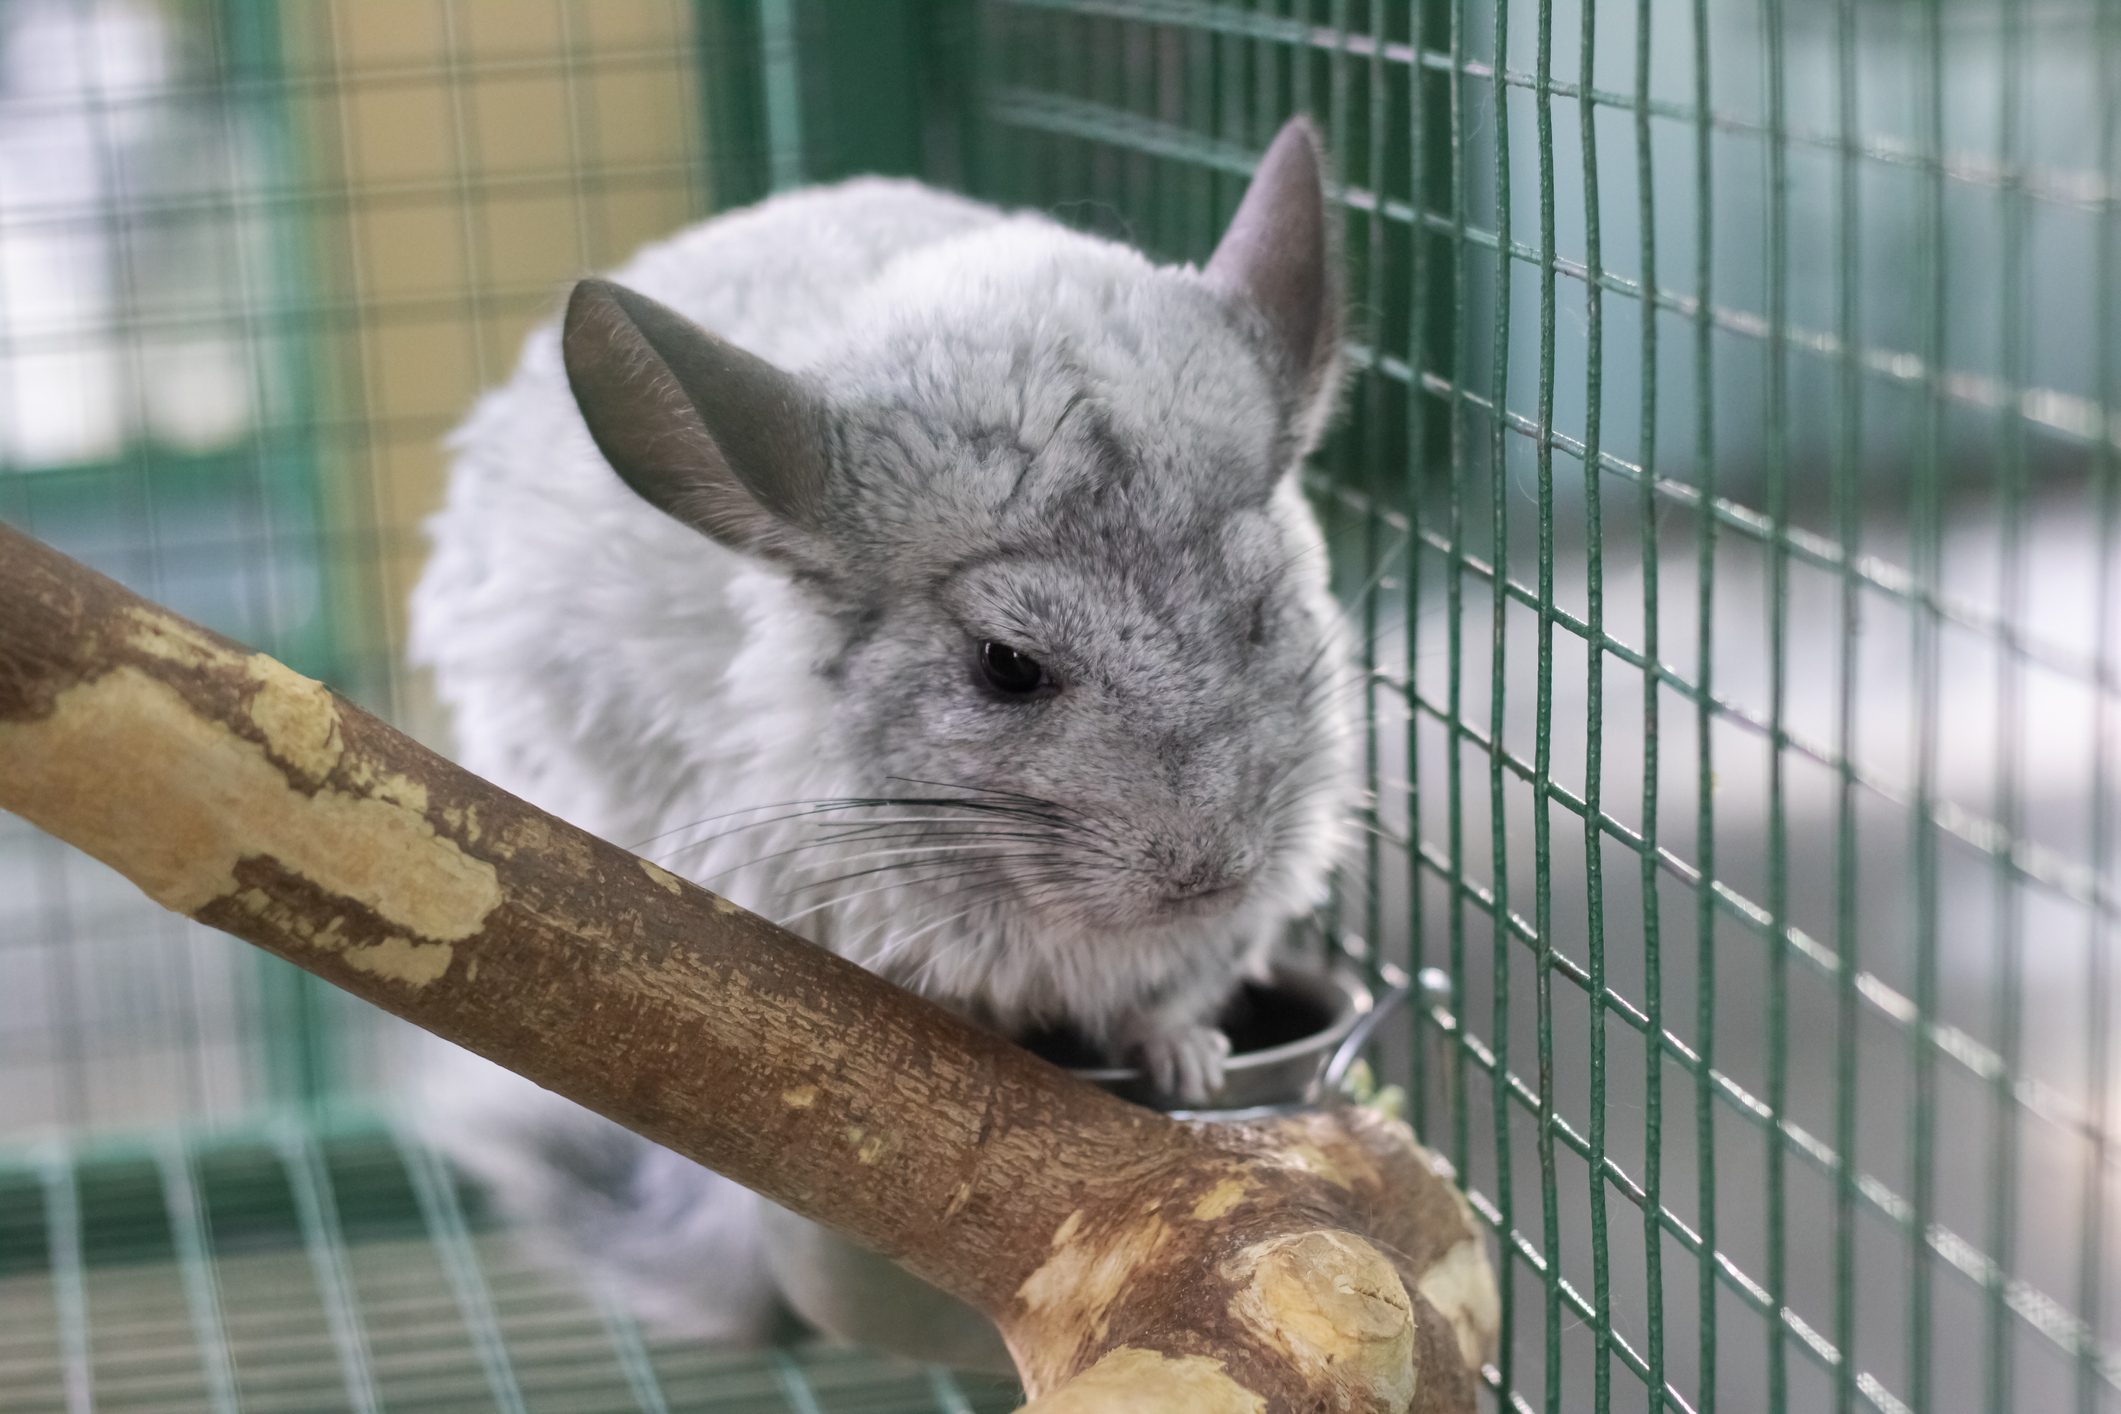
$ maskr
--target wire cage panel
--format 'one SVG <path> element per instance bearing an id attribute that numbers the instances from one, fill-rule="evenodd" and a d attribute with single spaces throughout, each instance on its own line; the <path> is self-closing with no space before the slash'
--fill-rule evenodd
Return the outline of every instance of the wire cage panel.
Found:
<path id="1" fill-rule="evenodd" d="M 757 136 L 730 124 L 705 137 L 698 76 L 732 41 L 683 5 L 335 4 L 283 8 L 250 0 L 11 0 L 0 8 L 0 436 L 0 515 L 211 626 L 278 656 L 415 731 L 435 734 L 422 688 L 401 674 L 404 598 L 425 552 L 417 526 L 439 492 L 443 435 L 514 360 L 523 332 L 549 312 L 557 282 L 705 214 L 711 152 L 750 151 Z M 10 819 L 0 829 L 0 1130 L 103 1130 L 179 1118 L 218 1125 L 278 1104 L 323 1102 L 373 1085 L 379 1065 L 377 1021 L 281 963 L 158 912 L 121 880 Z"/>
<path id="2" fill-rule="evenodd" d="M 646 1334 L 627 1316 L 493 1230 L 428 1150 L 385 1124 L 278 1124 L 197 1143 L 178 1137 L 75 1154 L 55 1145 L 0 1180 L 0 1404 L 15 1414 L 70 1414 L 84 1408 L 151 1411 L 486 1410 L 590 1411 L 622 1409 L 753 1414 L 984 1414 L 1016 1407 L 1015 1383 L 915 1368 L 849 1350 L 727 1354 Z"/>
<path id="3" fill-rule="evenodd" d="M 1357 324 L 1346 416 L 1309 474 L 1361 647 L 1369 808 L 1326 922 L 1348 951 L 1422 972 L 1424 1007 L 1377 1058 L 1494 1231 L 1510 1325 L 1486 1383 L 1497 1408 L 2121 1410 L 2113 953 L 2121 886 L 2121 386 L 2121 5 L 2105 0 L 865 0 L 267 6 L 234 0 L 12 0 L 0 28 L 0 514 L 435 736 L 421 684 L 397 673 L 403 602 L 448 428 L 570 277 L 707 211 L 860 169 L 913 173 L 1196 261 L 1209 251 L 1266 139 L 1291 111 L 1315 115 L 1332 148 Z M 443 1180 L 390 1140 L 253 1255 L 236 1199 L 190 1238 L 169 1156 L 289 1100 L 328 1118 L 379 1083 L 396 1033 L 284 969 L 158 914 L 60 846 L 0 824 L 0 1134 L 188 1123 L 179 1147 L 119 1161 L 97 1146 L 41 1151 L 3 1170 L 25 1199 L 0 1274 L 28 1337 L 0 1359 L 0 1388 L 119 1404 L 148 1385 L 105 1364 L 99 1312 L 156 1309 L 185 1389 L 272 1404 L 234 1327 L 199 1326 L 201 1271 L 234 1315 L 258 1270 L 321 1302 L 286 1388 L 330 1405 L 349 1311 L 380 1310 L 354 1368 L 444 1371 L 409 1402 L 644 1403 L 624 1335 L 582 1313 L 497 1340 L 466 1313 L 519 1279 L 473 1213 L 437 1238 Z M 393 1294 L 333 1275 L 374 1245 L 441 1253 Z M 350 1202 L 397 1214 L 319 1266 L 312 1221 Z M 795 1408 L 810 1354 L 723 1367 Z M 397 1311 L 458 1311 L 465 1333 L 421 1346 Z M 529 1389 L 568 1355 L 593 1368 L 566 1398 Z M 254 1163 L 290 1172 L 284 1150 L 249 1137 Z"/>
<path id="4" fill-rule="evenodd" d="M 1205 256 L 1255 154 L 1290 110 L 1319 116 L 1336 151 L 1360 340 L 1348 419 L 1316 471 L 1369 680 L 1370 842 L 1342 885 L 1336 921 L 1379 956 L 1435 974 L 1429 1005 L 1397 1058 L 1419 1129 L 1451 1159 L 1498 1236 L 1509 1332 L 1489 1384 L 1517 1408 L 2115 1408 L 2111 1049 L 2117 628 L 2114 370 L 2116 11 L 2095 5 L 1201 3 L 1012 0 L 991 5 L 990 190 L 1127 236 L 1172 259 Z"/>

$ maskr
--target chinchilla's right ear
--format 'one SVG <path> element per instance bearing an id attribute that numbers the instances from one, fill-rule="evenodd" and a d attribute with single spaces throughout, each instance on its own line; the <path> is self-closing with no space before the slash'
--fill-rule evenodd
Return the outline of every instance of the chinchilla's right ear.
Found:
<path id="1" fill-rule="evenodd" d="M 699 327 L 667 306 L 616 283 L 588 278 L 575 285 L 563 322 L 563 357 L 571 390 L 598 449 L 629 487 L 659 509 L 732 549 L 801 563 L 808 532 L 819 525 L 825 485 L 824 406 L 801 380 Z"/>
<path id="2" fill-rule="evenodd" d="M 1314 446 L 1330 416 L 1342 373 L 1344 273 L 1340 226 L 1324 192 L 1324 158 L 1318 133 L 1308 119 L 1299 116 L 1286 122 L 1264 155 L 1229 226 L 1203 272 L 1210 284 L 1251 306 L 1263 322 L 1296 429 L 1299 454 Z"/>

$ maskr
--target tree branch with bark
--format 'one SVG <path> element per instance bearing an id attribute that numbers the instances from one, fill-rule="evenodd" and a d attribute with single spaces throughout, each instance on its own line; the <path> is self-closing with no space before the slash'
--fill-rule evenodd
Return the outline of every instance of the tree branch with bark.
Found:
<path id="1" fill-rule="evenodd" d="M 1122 1102 L 717 896 L 542 812 L 448 762 L 311 680 L 165 611 L 25 535 L 0 525 L 0 805 L 112 866 L 162 905 L 256 944 L 418 1025 L 487 1057 L 890 1257 L 996 1322 L 1040 1414 L 1095 1410 L 1467 1410 L 1499 1317 L 1481 1230 L 1462 1197 L 1401 1123 L 1352 1105 L 1251 1124 L 1187 1123 Z"/>

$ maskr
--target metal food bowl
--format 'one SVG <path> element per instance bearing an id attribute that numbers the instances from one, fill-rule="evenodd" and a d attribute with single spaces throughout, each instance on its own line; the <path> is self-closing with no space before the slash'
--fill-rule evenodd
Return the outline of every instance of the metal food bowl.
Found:
<path id="1" fill-rule="evenodd" d="M 1233 1053 L 1226 1066 L 1224 1084 L 1209 1107 L 1168 1111 L 1182 1117 L 1230 1121 L 1316 1106 L 1336 1087 L 1378 1021 L 1392 1010 L 1405 989 L 1396 983 L 1381 1004 L 1353 968 L 1321 969 L 1287 965 L 1277 968 L 1268 983 L 1245 982 L 1217 1021 L 1231 1041 Z M 1060 1032 L 1024 1037 L 1023 1044 L 1081 1077 L 1128 1100 L 1166 1110 L 1139 1069 L 1085 1064 L 1086 1049 L 1080 1040 Z"/>
<path id="2" fill-rule="evenodd" d="M 1236 1122 L 1311 1109 L 1330 1102 L 1375 1027 L 1409 994 L 1405 979 L 1387 971 L 1388 991 L 1378 998 L 1352 968 L 1319 969 L 1291 965 L 1278 968 L 1266 984 L 1246 984 L 1218 1020 L 1234 1047 L 1212 1107 L 1169 1110 L 1178 1117 L 1217 1122 Z M 900 1269 L 897 1265 L 775 1205 L 765 1207 L 766 1256 L 788 1306 L 825 1334 L 926 1362 L 1006 1373 L 1013 1367 L 994 1327 L 977 1312 Z M 1022 1038 L 1027 1048 L 1123 1098 L 1158 1107 L 1145 1076 L 1138 1069 L 1087 1064 L 1092 1055 L 1081 1039 L 1058 1031 Z"/>

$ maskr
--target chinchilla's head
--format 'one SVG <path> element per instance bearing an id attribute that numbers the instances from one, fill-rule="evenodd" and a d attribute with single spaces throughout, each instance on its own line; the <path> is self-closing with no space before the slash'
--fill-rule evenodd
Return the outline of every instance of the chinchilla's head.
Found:
<path id="1" fill-rule="evenodd" d="M 846 828 L 847 848 L 897 870 L 921 925 L 970 909 L 997 949 L 952 971 L 987 969 L 983 981 L 930 990 L 992 989 L 1013 968 L 1028 995 L 1046 985 L 1089 987 L 1132 956 L 1129 940 L 1170 943 L 1160 956 L 1237 951 L 1316 901 L 1352 799 L 1346 653 L 1319 530 L 1298 488 L 1298 467 L 1329 416 L 1339 376 L 1341 280 L 1314 135 L 1301 121 L 1283 130 L 1206 268 L 1167 267 L 1035 217 L 1006 219 L 901 259 L 849 312 L 839 339 L 786 369 L 766 363 L 634 292 L 598 281 L 578 286 L 567 315 L 563 348 L 575 398 L 604 457 L 640 496 L 714 540 L 783 570 L 789 596 L 821 629 L 801 640 L 810 689 L 832 704 L 830 751 L 862 772 L 848 792 L 909 801 L 892 828 Z M 1039 1011 L 1029 995 L 999 1009 Z"/>

